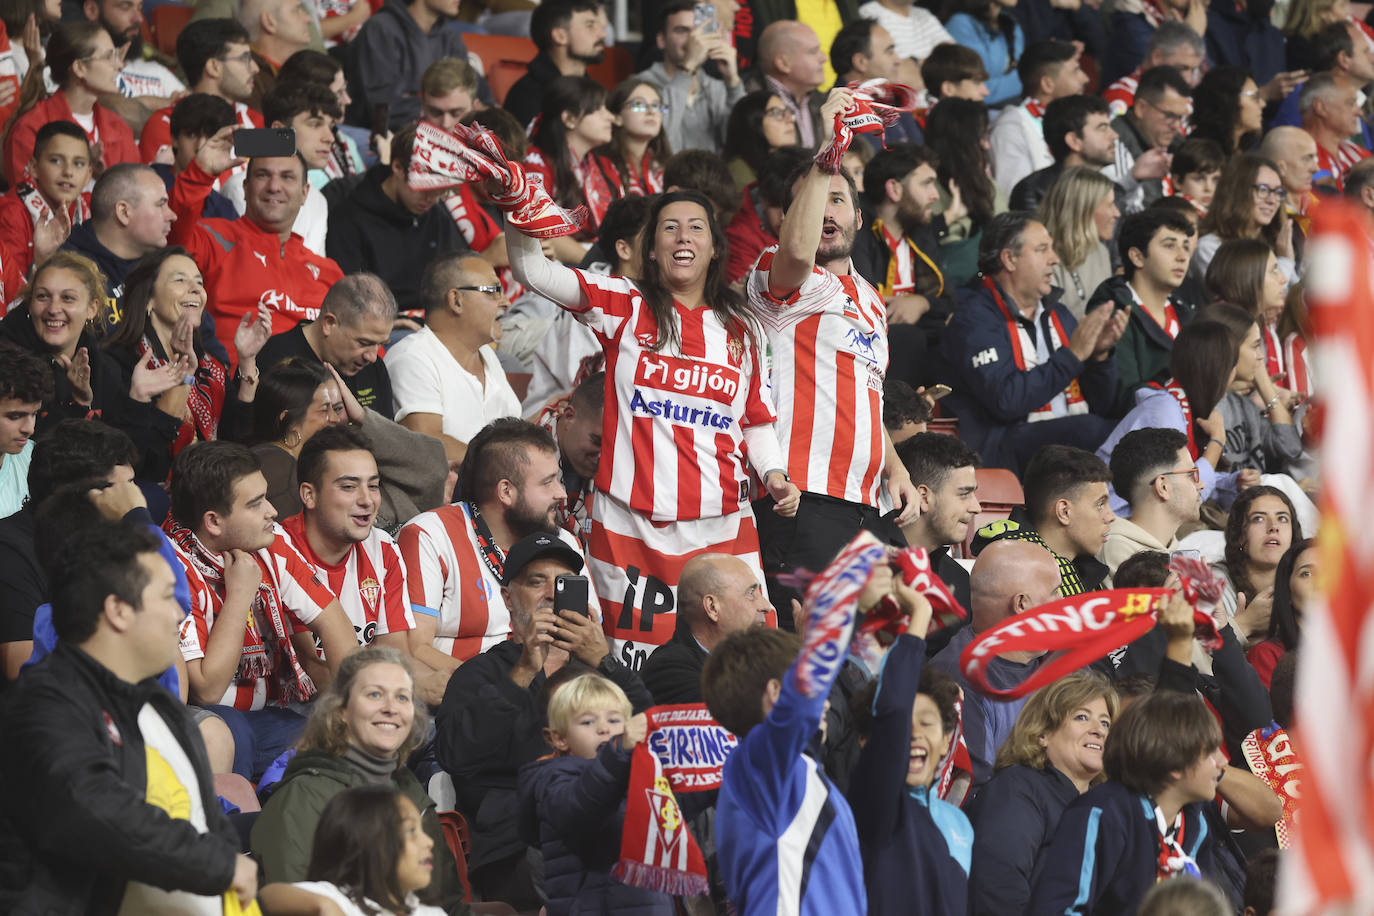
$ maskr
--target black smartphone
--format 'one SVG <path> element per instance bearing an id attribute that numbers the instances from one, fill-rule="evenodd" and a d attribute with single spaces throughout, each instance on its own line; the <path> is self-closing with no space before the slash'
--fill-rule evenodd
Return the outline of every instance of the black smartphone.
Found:
<path id="1" fill-rule="evenodd" d="M 587 577 L 578 575 L 559 575 L 555 581 L 554 611 L 556 616 L 563 610 L 571 610 L 585 617 L 589 616 L 588 600 L 589 590 L 589 581 Z"/>
<path id="2" fill-rule="evenodd" d="M 372 115 L 371 132 L 375 135 L 383 135 L 388 132 L 389 114 L 389 103 L 378 103 L 373 106 Z"/>
<path id="3" fill-rule="evenodd" d="M 234 146 L 234 154 L 239 157 L 258 158 L 289 157 L 296 154 L 296 136 L 293 128 L 264 128 L 236 130 L 233 134 Z"/>

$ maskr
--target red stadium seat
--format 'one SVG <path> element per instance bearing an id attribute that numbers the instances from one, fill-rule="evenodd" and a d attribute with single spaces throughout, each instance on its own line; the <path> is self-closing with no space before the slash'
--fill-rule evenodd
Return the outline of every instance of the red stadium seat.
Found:
<path id="1" fill-rule="evenodd" d="M 991 508 L 1009 510 L 1024 505 L 1024 493 L 1018 478 L 1012 471 L 1001 468 L 978 468 L 976 472 L 978 487 L 977 496 L 985 511 Z"/>
<path id="2" fill-rule="evenodd" d="M 470 850 L 470 835 L 467 823 L 462 814 L 456 811 L 439 812 L 442 833 L 456 863 L 459 880 L 464 890 L 463 901 L 472 903 L 472 889 L 468 872 L 468 857 Z"/>
<path id="3" fill-rule="evenodd" d="M 622 81 L 634 73 L 634 60 L 628 49 L 622 46 L 607 47 L 602 63 L 588 66 L 587 75 L 598 82 L 609 91 Z"/>
<path id="4" fill-rule="evenodd" d="M 517 398 L 523 402 L 526 396 L 532 377 L 532 373 L 507 373 L 507 379 Z"/>
<path id="5" fill-rule="evenodd" d="M 176 3 L 167 3 L 154 8 L 147 19 L 147 24 L 154 46 L 162 53 L 175 58 L 177 38 L 181 30 L 190 21 L 194 8 Z"/>
<path id="6" fill-rule="evenodd" d="M 957 438 L 959 433 L 959 424 L 958 417 L 937 417 L 933 418 L 927 422 L 927 431 L 933 433 L 948 435 L 953 436 Z"/>
<path id="7" fill-rule="evenodd" d="M 494 35 L 486 35 L 471 33 L 463 36 L 466 47 L 481 59 L 488 83 L 498 104 L 502 103 L 509 88 L 525 74 L 529 63 L 537 54 L 537 49 L 531 40 L 521 37 Z"/>

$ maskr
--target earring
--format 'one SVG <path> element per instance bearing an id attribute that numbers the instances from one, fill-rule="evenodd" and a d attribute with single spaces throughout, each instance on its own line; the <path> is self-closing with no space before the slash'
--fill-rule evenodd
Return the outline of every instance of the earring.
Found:
<path id="1" fill-rule="evenodd" d="M 282 440 L 284 446 L 288 449 L 293 449 L 301 444 L 301 434 L 299 430 L 292 429 Z M 295 436 L 295 442 L 290 441 L 291 436 Z"/>

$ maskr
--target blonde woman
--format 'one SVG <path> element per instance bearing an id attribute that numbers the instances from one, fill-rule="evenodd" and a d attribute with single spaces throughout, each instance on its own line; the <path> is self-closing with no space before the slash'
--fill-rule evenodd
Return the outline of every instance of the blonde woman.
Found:
<path id="1" fill-rule="evenodd" d="M 1120 213 L 1115 204 L 1115 184 L 1098 171 L 1085 167 L 1069 167 L 1063 172 L 1041 203 L 1038 218 L 1049 230 L 1059 262 L 1053 273 L 1053 283 L 1064 291 L 1060 301 L 1079 319 L 1083 318 L 1087 303 L 1099 284 L 1109 278 L 1112 272 L 1110 253 L 1106 244 L 1113 236 Z"/>
<path id="2" fill-rule="evenodd" d="M 1118 695 L 1104 676 L 1087 668 L 1067 676 L 1033 693 L 1023 706 L 1012 731 L 997 754 L 994 775 L 970 804 L 967 812 L 975 830 L 969 886 L 970 915 L 1024 913 L 1030 900 L 1034 866 L 1043 848 L 1047 846 L 1064 809 L 1091 786 L 1103 781 L 1103 753 L 1108 732 L 1119 707 Z"/>

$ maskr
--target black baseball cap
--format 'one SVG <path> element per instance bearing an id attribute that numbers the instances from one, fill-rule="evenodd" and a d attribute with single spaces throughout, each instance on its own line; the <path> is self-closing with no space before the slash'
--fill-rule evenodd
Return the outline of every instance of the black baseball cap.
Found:
<path id="1" fill-rule="evenodd" d="M 580 553 L 558 537 L 544 532 L 538 532 L 522 539 L 512 546 L 505 559 L 501 584 L 507 587 L 516 575 L 526 566 L 535 560 L 547 557 L 559 559 L 570 566 L 573 574 L 580 573 L 584 566 L 584 561 Z"/>

